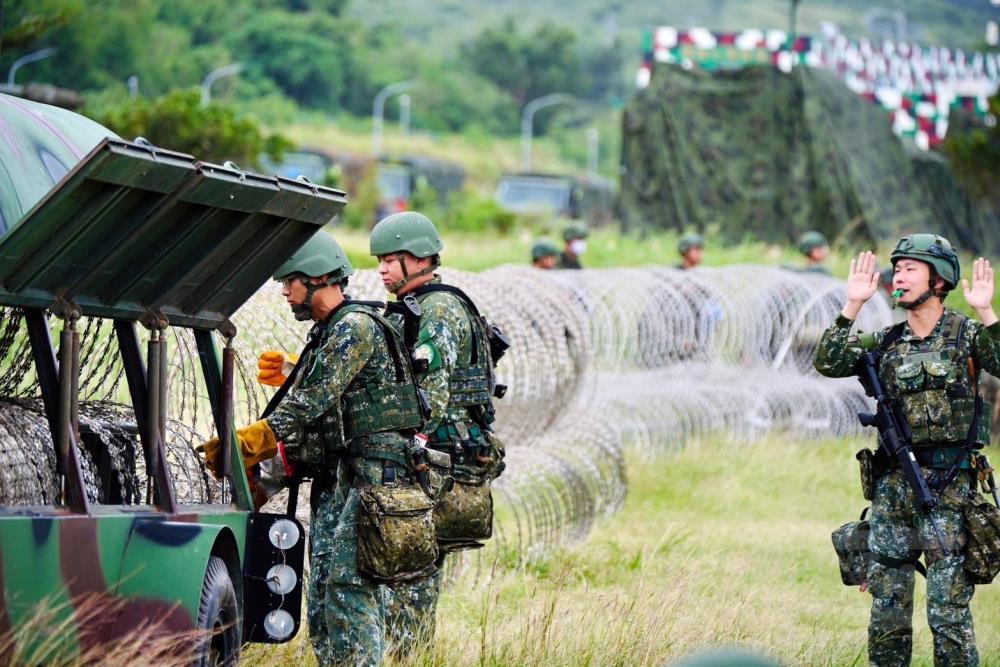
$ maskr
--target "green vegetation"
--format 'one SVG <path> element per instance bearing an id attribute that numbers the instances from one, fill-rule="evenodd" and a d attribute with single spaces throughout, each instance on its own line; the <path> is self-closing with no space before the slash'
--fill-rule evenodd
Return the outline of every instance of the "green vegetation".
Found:
<path id="1" fill-rule="evenodd" d="M 554 549 L 523 567 L 473 556 L 441 601 L 435 651 L 403 663 L 409 665 L 659 665 L 703 647 L 734 642 L 762 651 L 788 665 L 833 666 L 864 664 L 870 596 L 841 584 L 829 533 L 840 524 L 856 519 L 863 506 L 853 452 L 869 441 L 790 442 L 779 433 L 759 442 L 739 445 L 722 436 L 690 444 L 678 452 L 648 459 L 633 455 L 629 462 L 629 495 L 621 512 L 599 522 L 587 542 Z M 1000 587 L 978 587 L 972 603 L 978 644 L 984 664 L 993 664 L 1000 653 Z M 246 664 L 279 664 L 294 658 L 313 664 L 308 642 L 300 636 L 291 646 L 269 649 L 254 647 L 246 655 Z M 924 581 L 918 578 L 915 614 L 914 666 L 931 666 L 931 641 L 924 614 Z"/>

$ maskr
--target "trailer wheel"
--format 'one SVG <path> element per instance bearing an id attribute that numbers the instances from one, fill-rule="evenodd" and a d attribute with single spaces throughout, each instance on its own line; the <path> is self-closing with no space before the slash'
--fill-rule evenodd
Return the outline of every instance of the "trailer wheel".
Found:
<path id="1" fill-rule="evenodd" d="M 241 645 L 241 626 L 235 589 L 230 577 L 224 560 L 217 556 L 211 556 L 206 571 L 200 599 L 197 629 L 202 635 L 198 640 L 196 656 L 193 664 L 199 667 L 235 667 L 238 661 Z"/>

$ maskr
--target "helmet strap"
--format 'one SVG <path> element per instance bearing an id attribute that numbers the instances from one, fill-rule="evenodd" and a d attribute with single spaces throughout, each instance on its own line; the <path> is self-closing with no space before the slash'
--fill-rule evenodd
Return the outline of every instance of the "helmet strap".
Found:
<path id="1" fill-rule="evenodd" d="M 405 286 L 414 280 L 432 273 L 439 267 L 439 263 L 433 259 L 427 267 L 413 274 L 409 274 L 406 267 L 404 253 L 399 253 L 394 256 L 400 265 L 403 278 L 387 286 L 387 291 L 393 294 L 395 294 Z"/>
<path id="2" fill-rule="evenodd" d="M 292 306 L 292 309 L 295 319 L 299 321 L 307 321 L 312 319 L 312 302 L 314 293 L 326 285 L 324 284 L 316 285 L 312 283 L 308 278 L 304 278 L 302 281 L 306 288 L 306 295 L 302 303 Z"/>

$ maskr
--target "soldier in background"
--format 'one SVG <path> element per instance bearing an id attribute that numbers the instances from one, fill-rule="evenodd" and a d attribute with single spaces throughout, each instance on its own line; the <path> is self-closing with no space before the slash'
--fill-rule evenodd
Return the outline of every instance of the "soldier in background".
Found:
<path id="1" fill-rule="evenodd" d="M 531 250 L 532 266 L 539 269 L 548 270 L 556 268 L 559 255 L 559 249 L 552 241 L 546 238 L 542 238 L 534 243 Z"/>
<path id="2" fill-rule="evenodd" d="M 701 264 L 703 258 L 704 240 L 700 234 L 694 233 L 688 233 L 681 238 L 678 244 L 678 252 L 681 257 L 681 261 L 676 268 L 687 270 L 695 268 Z"/>
<path id="3" fill-rule="evenodd" d="M 809 272 L 820 273 L 826 275 L 832 275 L 824 265 L 829 253 L 829 245 L 825 236 L 821 233 L 817 231 L 808 231 L 801 235 L 798 241 L 798 249 L 806 258 L 807 263 L 804 271 Z"/>
<path id="4" fill-rule="evenodd" d="M 586 250 L 586 239 L 589 234 L 587 227 L 581 223 L 574 223 L 569 225 L 564 229 L 562 234 L 565 244 L 564 249 L 560 256 L 557 268 L 562 269 L 583 269 L 582 265 L 580 261 L 580 257 Z"/>
<path id="5" fill-rule="evenodd" d="M 977 407 L 978 373 L 1000 374 L 1000 325 L 991 304 L 994 290 L 993 269 L 983 257 L 974 262 L 972 282 L 961 280 L 965 300 L 982 321 L 975 321 L 943 306 L 943 299 L 959 285 L 960 263 L 948 240 L 932 234 L 912 234 L 900 240 L 891 254 L 897 305 L 907 311 L 906 321 L 863 337 L 849 332 L 861 308 L 880 289 L 874 253 L 864 252 L 850 264 L 846 304 L 832 326 L 823 335 L 815 354 L 814 367 L 829 378 L 856 375 L 856 364 L 867 351 L 878 350 L 882 355 L 878 372 L 888 397 L 897 405 L 911 432 L 911 444 L 922 474 L 939 503 L 929 514 L 919 509 L 903 471 L 893 457 L 873 457 L 865 496 L 872 499 L 869 546 L 872 555 L 866 584 L 873 597 L 868 639 L 869 662 L 876 667 L 911 664 L 914 568 L 922 551 L 926 561 L 927 617 L 933 636 L 935 665 L 979 665 L 970 604 L 975 589 L 963 568 L 967 533 L 963 508 L 975 491 L 974 459 L 977 449 L 990 443 L 990 420 Z"/>

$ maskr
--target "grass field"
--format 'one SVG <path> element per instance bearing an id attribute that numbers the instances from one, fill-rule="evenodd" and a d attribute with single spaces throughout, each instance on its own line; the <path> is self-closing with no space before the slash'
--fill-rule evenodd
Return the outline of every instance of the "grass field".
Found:
<path id="1" fill-rule="evenodd" d="M 488 563 L 468 567 L 441 599 L 435 650 L 408 661 L 406 665 L 660 665 L 708 646 L 736 643 L 776 659 L 781 665 L 830 666 L 866 664 L 865 641 L 870 596 L 841 584 L 829 533 L 840 524 L 856 518 L 863 506 L 852 453 L 863 443 L 846 441 L 794 442 L 776 435 L 748 446 L 724 440 L 689 444 L 681 452 L 652 460 L 629 458 L 629 495 L 621 512 L 599 522 L 587 542 L 554 549 L 548 555 L 520 568 Z M 1000 665 L 1000 588 L 990 586 L 979 588 L 972 603 L 983 666 Z M 932 665 L 931 637 L 925 623 L 924 582 L 917 578 L 914 665 Z M 303 636 L 291 646 L 268 650 L 250 649 L 245 664 L 283 664 L 292 658 L 314 663 Z"/>

